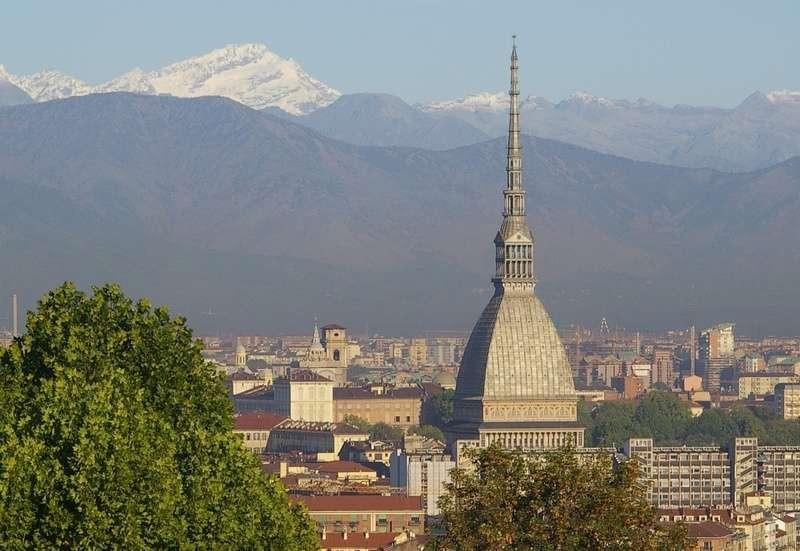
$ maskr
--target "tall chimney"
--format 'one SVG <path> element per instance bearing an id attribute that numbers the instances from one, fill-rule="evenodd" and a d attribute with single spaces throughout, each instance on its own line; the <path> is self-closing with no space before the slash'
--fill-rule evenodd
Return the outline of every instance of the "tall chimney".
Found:
<path id="1" fill-rule="evenodd" d="M 16 294 L 12 294 L 11 300 L 12 328 L 12 336 L 16 338 L 19 336 L 18 327 L 18 300 Z"/>
<path id="2" fill-rule="evenodd" d="M 695 366 L 696 348 L 696 344 L 695 327 L 693 324 L 690 329 L 690 374 L 695 376 Z"/>

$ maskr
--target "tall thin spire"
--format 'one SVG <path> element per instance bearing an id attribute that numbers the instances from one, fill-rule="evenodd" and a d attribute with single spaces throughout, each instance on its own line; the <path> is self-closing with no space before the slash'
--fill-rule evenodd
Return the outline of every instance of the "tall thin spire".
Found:
<path id="1" fill-rule="evenodd" d="M 510 100 L 507 151 L 506 184 L 503 194 L 504 199 L 503 220 L 501 227 L 495 239 L 496 251 L 496 272 L 493 280 L 497 294 L 512 291 L 530 292 L 534 287 L 535 281 L 533 266 L 533 235 L 528 226 L 525 216 L 525 191 L 522 184 L 522 149 L 520 131 L 518 58 L 516 46 L 516 35 L 514 35 L 511 55 L 509 96 Z"/>
<path id="2" fill-rule="evenodd" d="M 505 195 L 505 215 L 520 216 L 525 215 L 524 192 L 522 185 L 522 160 L 520 136 L 519 101 L 518 60 L 516 46 L 516 34 L 513 39 L 510 70 L 511 76 L 509 94 L 510 100 L 507 153 L 507 179 Z"/>

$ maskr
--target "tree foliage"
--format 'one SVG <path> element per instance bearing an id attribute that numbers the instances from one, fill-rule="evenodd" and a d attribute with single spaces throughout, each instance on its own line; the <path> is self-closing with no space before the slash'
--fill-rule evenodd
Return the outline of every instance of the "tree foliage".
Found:
<path id="1" fill-rule="evenodd" d="M 442 550 L 579 550 L 594 549 L 652 551 L 689 550 L 691 542 L 681 526 L 666 528 L 658 524 L 656 512 L 646 499 L 646 487 L 638 482 L 637 462 L 631 460 L 613 469 L 609 455 L 580 456 L 570 449 L 563 449 L 531 457 L 492 447 L 467 451 L 475 468 L 453 470 L 446 494 L 440 500 L 444 533 L 436 542 L 436 548 Z"/>
<path id="2" fill-rule="evenodd" d="M 344 418 L 344 422 L 368 433 L 372 425 L 366 420 L 358 416 L 351 414 L 347 414 Z"/>
<path id="3" fill-rule="evenodd" d="M 429 397 L 425 401 L 423 405 L 423 416 L 426 423 L 433 425 L 443 430 L 453 419 L 453 403 L 455 391 L 451 389 L 445 389 L 440 392 Z"/>
<path id="4" fill-rule="evenodd" d="M 90 296 L 67 283 L 46 295 L 27 319 L 27 333 L 0 355 L 0 527 L 0 546 L 4 549 L 42 548 L 59 549 L 237 548 L 283 550 L 317 549 L 313 525 L 303 509 L 290 503 L 281 482 L 263 475 L 256 457 L 245 450 L 232 430 L 232 406 L 220 379 L 204 359 L 183 318 L 171 318 L 165 308 L 153 308 L 147 301 L 131 302 L 115 284 L 94 289 Z"/>
<path id="5" fill-rule="evenodd" d="M 402 440 L 404 432 L 401 428 L 394 427 L 383 422 L 379 422 L 370 426 L 368 430 L 371 440 L 375 441 L 392 442 L 398 442 Z"/>
<path id="6" fill-rule="evenodd" d="M 734 438 L 742 436 L 756 437 L 765 445 L 800 445 L 800 421 L 778 419 L 768 407 L 754 408 L 737 405 L 728 410 L 717 408 L 708 409 L 695 419 L 691 416 L 687 404 L 670 392 L 650 391 L 637 402 L 621 401 L 606 402 L 593 408 L 590 415 L 581 417 L 586 422 L 588 444 L 595 446 L 619 446 L 630 437 L 652 437 L 657 445 L 725 445 Z"/>
<path id="7" fill-rule="evenodd" d="M 429 438 L 443 442 L 445 441 L 445 437 L 443 431 L 437 427 L 432 425 L 423 425 L 419 427 L 413 427 L 409 429 L 409 433 Z"/>
<path id="8" fill-rule="evenodd" d="M 370 439 L 386 442 L 399 442 L 403 437 L 404 433 L 403 429 L 389 425 L 383 422 L 372 424 L 368 421 L 356 415 L 349 414 L 344 417 L 344 422 L 360 429 L 366 432 L 370 435 Z"/>

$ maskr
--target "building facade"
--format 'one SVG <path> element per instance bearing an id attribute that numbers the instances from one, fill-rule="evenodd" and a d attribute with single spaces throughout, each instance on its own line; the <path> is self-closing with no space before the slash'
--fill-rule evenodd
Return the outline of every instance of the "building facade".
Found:
<path id="1" fill-rule="evenodd" d="M 390 479 L 392 487 L 405 488 L 407 496 L 419 496 L 422 500 L 422 505 L 427 516 L 438 516 L 441 512 L 438 505 L 438 500 L 445 492 L 445 486 L 450 480 L 450 471 L 456 466 L 450 455 L 444 454 L 414 453 L 407 453 L 402 450 L 397 450 L 392 453 L 390 460 Z"/>
<path id="2" fill-rule="evenodd" d="M 800 383 L 780 383 L 775 386 L 774 393 L 774 406 L 776 414 L 784 419 L 796 419 L 800 418 Z"/>
<path id="3" fill-rule="evenodd" d="M 758 398 L 774 393 L 777 385 L 788 383 L 800 383 L 800 376 L 790 373 L 777 373 L 762 372 L 758 373 L 743 373 L 739 375 L 737 383 L 737 390 L 739 399 L 748 399 L 752 396 Z"/>
<path id="4" fill-rule="evenodd" d="M 417 387 L 389 388 L 379 386 L 374 388 L 333 388 L 333 417 L 335 422 L 344 422 L 346 417 L 350 415 L 362 418 L 372 424 L 380 422 L 399 427 L 406 428 L 420 425 L 424 395 L 423 390 Z"/>
<path id="5" fill-rule="evenodd" d="M 333 422 L 333 394 L 334 382 L 309 369 L 290 369 L 286 376 L 275 379 L 273 387 L 274 391 L 274 411 L 291 419 L 300 421 L 323 422 Z"/>
<path id="6" fill-rule="evenodd" d="M 767 500 L 774 511 L 781 512 L 800 511 L 800 446 L 759 446 L 757 438 L 736 438 L 725 447 L 654 447 L 652 439 L 644 438 L 628 439 L 623 449 L 623 455 L 628 458 L 636 458 L 640 463 L 642 476 L 650 484 L 650 502 L 660 508 L 701 507 L 725 507 L 757 504 Z"/>
<path id="7" fill-rule="evenodd" d="M 421 533 L 424 529 L 425 519 L 421 498 L 417 497 L 370 495 L 338 495 L 336 496 L 295 496 L 291 498 L 305 505 L 320 531 L 335 532 L 359 532 L 382 533 L 410 530 Z"/>

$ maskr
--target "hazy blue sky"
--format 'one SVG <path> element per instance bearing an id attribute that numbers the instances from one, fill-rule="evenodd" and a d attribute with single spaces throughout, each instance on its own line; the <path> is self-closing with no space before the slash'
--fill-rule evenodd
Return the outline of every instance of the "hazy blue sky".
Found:
<path id="1" fill-rule="evenodd" d="M 297 59 L 308 72 L 344 92 L 381 91 L 396 94 L 410 101 L 450 98 L 474 92 L 505 89 L 507 56 L 512 32 L 519 35 L 523 91 L 558 100 L 579 89 L 611 97 L 628 98 L 647 97 L 663 103 L 735 105 L 754 90 L 800 89 L 800 1 L 667 1 L 449 2 L 410 0 L 383 2 L 377 0 L 257 2 L 183 1 L 6 1 L 0 10 L 0 63 L 16 74 L 56 68 L 93 83 L 109 79 L 135 66 L 150 69 L 233 42 L 263 42 L 280 55 Z"/>

